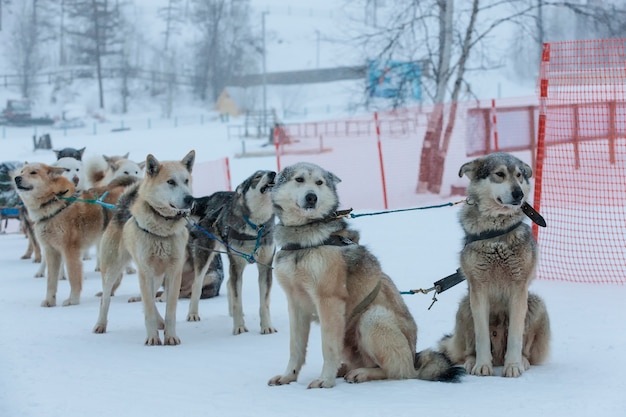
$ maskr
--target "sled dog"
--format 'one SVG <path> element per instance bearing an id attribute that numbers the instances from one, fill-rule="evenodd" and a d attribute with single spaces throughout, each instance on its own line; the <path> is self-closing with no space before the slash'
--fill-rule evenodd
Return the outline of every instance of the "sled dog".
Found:
<path id="1" fill-rule="evenodd" d="M 349 228 L 346 220 L 336 215 L 339 203 L 336 185 L 341 181 L 337 176 L 314 164 L 301 162 L 285 168 L 278 174 L 271 194 L 275 213 L 278 219 L 274 235 L 279 250 L 275 257 L 275 274 L 287 297 L 290 323 L 290 356 L 285 373 L 269 379 L 269 385 L 281 385 L 296 381 L 304 363 L 311 321 L 319 321 L 322 339 L 323 365 L 321 375 L 309 384 L 309 388 L 329 388 L 335 385 L 337 377 L 343 376 L 347 382 L 363 382 L 372 380 L 413 378 L 437 381 L 458 381 L 463 372 L 463 368 L 454 366 L 446 356 L 431 349 L 416 353 L 417 326 L 393 281 L 382 270 L 378 260 L 367 248 L 359 244 L 359 232 Z"/>
<path id="2" fill-rule="evenodd" d="M 550 334 L 549 320 L 545 304 L 537 295 L 529 294 L 528 288 L 535 274 L 538 255 L 537 246 L 529 225 L 523 222 L 525 216 L 524 209 L 530 190 L 531 167 L 514 156 L 504 153 L 494 153 L 461 165 L 459 176 L 467 175 L 470 180 L 467 203 L 460 212 L 460 223 L 465 234 L 465 244 L 460 255 L 461 270 L 468 282 L 469 294 L 461 302 L 457 313 L 454 334 L 443 338 L 439 348 L 458 364 L 463 364 L 468 373 L 483 376 L 494 375 L 493 366 L 504 366 L 502 375 L 506 377 L 518 377 L 532 365 L 542 363 L 548 355 Z"/>
<path id="3" fill-rule="evenodd" d="M 202 281 L 199 277 L 204 277 L 209 266 L 218 249 L 226 250 L 229 261 L 228 295 L 229 311 L 233 319 L 233 334 L 237 335 L 249 331 L 245 326 L 242 303 L 242 283 L 243 271 L 250 262 L 243 255 L 250 255 L 257 267 L 260 296 L 260 323 L 262 335 L 276 332 L 270 320 L 270 292 L 273 278 L 272 265 L 275 248 L 273 241 L 273 234 L 275 219 L 272 208 L 270 193 L 276 173 L 273 171 L 259 170 L 243 181 L 234 192 L 220 191 L 206 197 L 196 198 L 192 210 L 192 218 L 196 219 L 196 227 L 192 228 L 190 243 L 193 263 L 196 277 L 192 289 L 189 311 L 187 321 L 199 321 L 198 304 Z M 206 230 L 218 237 L 221 243 L 207 235 Z"/>
<path id="4" fill-rule="evenodd" d="M 81 255 L 84 250 L 97 242 L 108 222 L 111 214 L 108 208 L 95 204 L 84 202 L 79 200 L 94 200 L 103 194 L 96 196 L 92 191 L 86 191 L 75 196 L 75 185 L 64 176 L 65 168 L 51 166 L 40 163 L 27 163 L 14 175 L 14 182 L 18 193 L 28 211 L 28 215 L 34 224 L 34 228 L 37 239 L 44 251 L 47 268 L 47 291 L 42 306 L 49 307 L 55 306 L 59 274 L 63 260 L 66 267 L 71 290 L 69 298 L 63 302 L 63 306 L 79 304 L 83 274 Z M 114 204 L 124 189 L 126 184 L 107 188 L 107 196 L 102 200 L 106 203 Z"/>
<path id="5" fill-rule="evenodd" d="M 176 333 L 176 309 L 189 234 L 186 225 L 186 219 L 193 201 L 191 193 L 191 174 L 196 153 L 192 150 L 180 161 L 168 161 L 160 162 L 151 154 L 146 157 L 146 177 L 126 191 L 119 200 L 111 222 L 105 231 L 99 253 L 103 287 L 99 317 L 94 328 L 95 333 L 106 333 L 111 294 L 120 283 L 124 269 L 132 258 L 137 267 L 147 335 L 145 345 L 177 345 L 181 343 Z M 162 285 L 165 289 L 166 303 L 165 321 L 156 308 L 155 294 Z M 164 341 L 160 339 L 158 329 L 164 329 Z"/>
<path id="6" fill-rule="evenodd" d="M 128 152 L 124 155 L 118 156 L 112 156 L 100 155 L 89 158 L 85 164 L 85 175 L 88 182 L 94 187 L 105 185 L 114 179 L 120 176 L 133 176 L 139 178 L 143 178 L 144 174 L 145 162 L 137 163 L 128 158 Z"/>

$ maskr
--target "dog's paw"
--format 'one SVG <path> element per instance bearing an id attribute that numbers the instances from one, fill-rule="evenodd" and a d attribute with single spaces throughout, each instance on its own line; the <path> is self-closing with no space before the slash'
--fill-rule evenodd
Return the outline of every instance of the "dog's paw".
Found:
<path id="1" fill-rule="evenodd" d="M 97 334 L 102 334 L 106 333 L 106 329 L 107 325 L 106 323 L 102 324 L 101 323 L 97 323 L 94 327 L 93 332 Z"/>
<path id="2" fill-rule="evenodd" d="M 34 276 L 36 278 L 43 278 L 45 275 L 46 274 L 42 273 L 37 272 Z"/>
<path id="3" fill-rule="evenodd" d="M 33 261 L 33 263 L 40 263 L 42 262 L 42 258 L 40 257 L 35 257 Z"/>
<path id="4" fill-rule="evenodd" d="M 344 375 L 344 380 L 349 383 L 361 383 L 370 380 L 369 370 L 365 368 L 358 368 L 352 370 Z"/>
<path id="5" fill-rule="evenodd" d="M 25 255 L 27 254 L 23 255 L 20 259 L 30 259 L 31 256 L 29 255 Z"/>
<path id="6" fill-rule="evenodd" d="M 268 386 L 273 386 L 286 385 L 292 382 L 296 381 L 297 377 L 294 375 L 279 375 L 272 378 L 268 381 Z"/>
<path id="7" fill-rule="evenodd" d="M 509 363 L 504 365 L 504 367 L 502 375 L 504 377 L 511 377 L 516 378 L 521 376 L 524 371 L 523 366 L 522 364 L 516 363 Z"/>
<path id="8" fill-rule="evenodd" d="M 80 299 L 73 298 L 69 298 L 64 301 L 63 301 L 62 305 L 65 306 L 77 305 L 80 303 L 79 300 Z"/>
<path id="9" fill-rule="evenodd" d="M 187 317 L 187 321 L 194 322 L 201 321 L 201 319 L 198 313 L 189 313 Z"/>
<path id="10" fill-rule="evenodd" d="M 100 272 L 101 270 L 99 266 L 97 266 L 94 268 L 94 272 Z"/>
<path id="11" fill-rule="evenodd" d="M 136 273 L 137 272 L 136 269 L 130 266 L 129 265 L 126 269 L 126 274 L 127 274 L 131 275 Z"/>
<path id="12" fill-rule="evenodd" d="M 140 296 L 132 296 L 134 297 L 129 297 L 128 302 L 129 303 L 140 302 L 142 301 L 142 297 Z"/>
<path id="13" fill-rule="evenodd" d="M 335 386 L 335 380 L 333 379 L 329 380 L 321 379 L 315 379 L 309 384 L 307 388 L 309 389 L 316 388 L 331 388 Z"/>
<path id="14" fill-rule="evenodd" d="M 240 326 L 235 326 L 233 330 L 233 335 L 237 335 L 248 332 L 248 329 L 244 326 L 246 325 L 242 325 Z"/>
<path id="15" fill-rule="evenodd" d="M 266 326 L 268 327 L 262 327 L 261 330 L 261 334 L 268 334 L 277 333 L 277 330 L 271 326 Z"/>
<path id="16" fill-rule="evenodd" d="M 56 306 L 56 300 L 54 299 L 51 300 L 47 299 L 43 301 L 42 300 L 41 306 L 44 307 L 52 307 Z"/>
<path id="17" fill-rule="evenodd" d="M 173 346 L 182 344 L 181 343 L 181 341 L 178 336 L 174 335 L 165 335 L 164 338 L 164 345 L 168 345 Z"/>
<path id="18" fill-rule="evenodd" d="M 482 364 L 476 364 L 473 368 L 470 373 L 473 375 L 480 376 L 493 376 L 494 374 L 493 368 L 492 364 L 486 363 Z"/>
<path id="19" fill-rule="evenodd" d="M 158 335 L 157 335 L 155 336 L 154 336 L 146 338 L 145 345 L 148 346 L 158 346 L 162 345 L 162 342 Z"/>
<path id="20" fill-rule="evenodd" d="M 465 361 L 464 366 L 466 373 L 471 374 L 476 362 L 476 358 L 473 356 L 467 356 Z"/>

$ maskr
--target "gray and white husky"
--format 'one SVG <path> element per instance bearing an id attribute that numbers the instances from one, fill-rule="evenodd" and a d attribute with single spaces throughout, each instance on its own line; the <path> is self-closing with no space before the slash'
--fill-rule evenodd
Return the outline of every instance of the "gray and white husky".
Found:
<path id="1" fill-rule="evenodd" d="M 196 221 L 191 230 L 190 244 L 195 273 L 187 321 L 200 321 L 200 316 L 198 312 L 200 295 L 202 288 L 202 280 L 218 250 L 226 250 L 229 262 L 228 295 L 230 313 L 233 318 L 233 334 L 237 335 L 248 331 L 244 320 L 242 298 L 243 270 L 252 263 L 256 263 L 260 296 L 260 325 L 262 334 L 276 333 L 270 319 L 270 293 L 273 279 L 272 265 L 275 248 L 273 240 L 273 233 L 275 221 L 271 203 L 270 190 L 274 183 L 275 171 L 258 170 L 241 183 L 234 192 L 221 191 L 205 197 L 195 198 L 190 216 Z"/>
<path id="2" fill-rule="evenodd" d="M 316 165 L 302 162 L 282 169 L 272 190 L 273 207 L 279 222 L 276 226 L 275 239 L 280 249 L 275 258 L 275 274 L 287 297 L 290 323 L 290 356 L 285 372 L 270 379 L 269 385 L 281 385 L 296 381 L 305 360 L 311 322 L 319 320 L 322 338 L 323 365 L 321 375 L 309 384 L 309 388 L 327 388 L 335 386 L 337 377 L 343 377 L 348 382 L 362 382 L 374 380 L 412 378 L 441 381 L 457 381 L 463 372 L 462 368 L 454 366 L 443 354 L 429 350 L 416 353 L 417 326 L 393 281 L 382 270 L 377 258 L 359 243 L 359 232 L 349 228 L 346 220 L 336 215 L 339 203 L 336 187 L 340 180 L 336 175 Z"/>
<path id="3" fill-rule="evenodd" d="M 454 334 L 446 337 L 440 342 L 440 349 L 457 363 L 463 364 L 468 373 L 481 376 L 494 375 L 493 366 L 504 366 L 502 375 L 506 377 L 518 377 L 532 365 L 543 363 L 549 352 L 550 327 L 546 307 L 542 299 L 527 290 L 535 275 L 538 256 L 537 245 L 529 225 L 523 222 L 525 215 L 535 219 L 538 215 L 527 202 L 530 190 L 531 167 L 514 156 L 504 153 L 494 153 L 477 159 L 460 166 L 459 176 L 467 175 L 470 180 L 467 203 L 460 212 L 460 223 L 465 234 L 465 244 L 460 256 L 461 270 L 468 282 L 469 294 L 461 302 L 457 313 Z"/>

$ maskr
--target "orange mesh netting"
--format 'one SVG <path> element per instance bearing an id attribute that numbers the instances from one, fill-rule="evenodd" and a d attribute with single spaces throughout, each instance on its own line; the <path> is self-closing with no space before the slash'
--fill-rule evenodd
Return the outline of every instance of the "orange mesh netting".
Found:
<path id="1" fill-rule="evenodd" d="M 548 221 L 548 228 L 535 228 L 541 252 L 538 277 L 545 279 L 595 283 L 626 283 L 626 277 L 626 85 L 626 39 L 611 39 L 552 43 L 544 44 L 540 80 L 540 103 L 534 204 Z"/>

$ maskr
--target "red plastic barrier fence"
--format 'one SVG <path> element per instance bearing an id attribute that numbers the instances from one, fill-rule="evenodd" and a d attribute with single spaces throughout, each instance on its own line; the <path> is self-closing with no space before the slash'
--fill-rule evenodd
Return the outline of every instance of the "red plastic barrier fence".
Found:
<path id="1" fill-rule="evenodd" d="M 596 283 L 626 283 L 626 39 L 611 39 L 549 43 L 544 44 L 540 78 L 540 108 L 534 204 L 547 220 L 549 227 L 536 230 L 541 252 L 538 276 L 543 279 Z"/>

